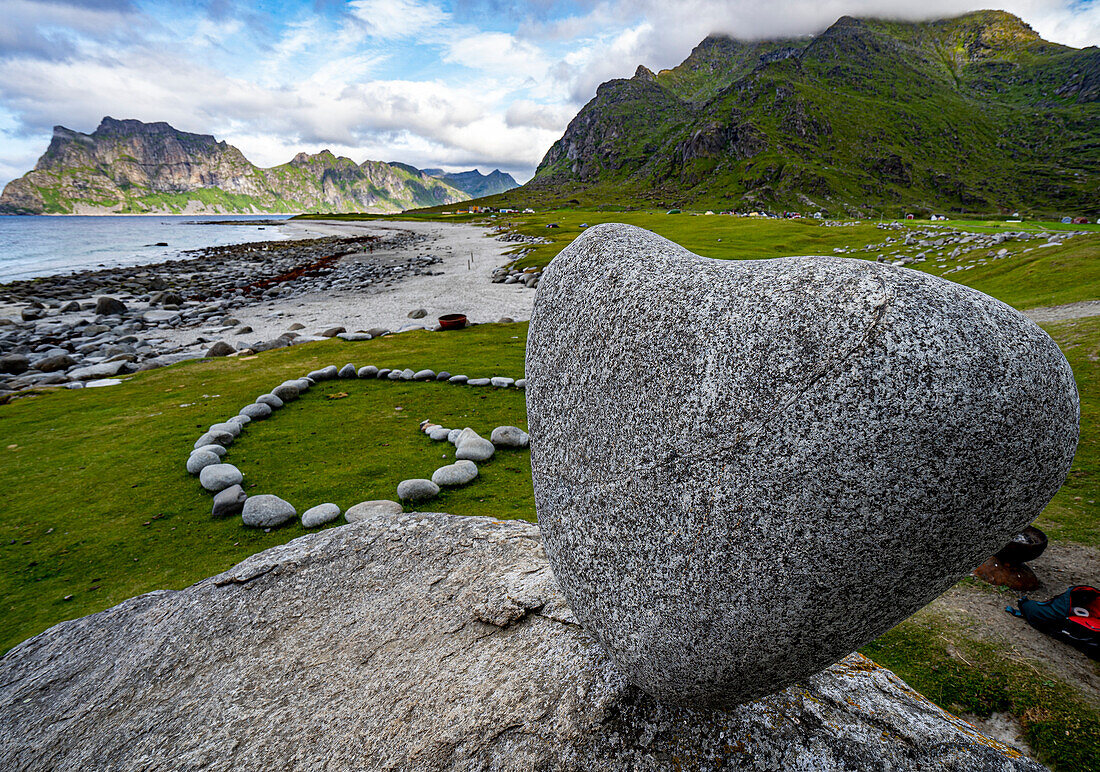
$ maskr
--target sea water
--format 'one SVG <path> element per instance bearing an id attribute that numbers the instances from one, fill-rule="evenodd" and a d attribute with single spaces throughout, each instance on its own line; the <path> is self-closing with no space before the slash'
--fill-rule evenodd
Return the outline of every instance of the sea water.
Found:
<path id="1" fill-rule="evenodd" d="M 240 222 L 286 220 L 288 216 L 272 215 L 143 215 L 139 216 L 0 216 L 0 282 L 87 270 L 152 263 L 179 258 L 184 250 L 258 241 L 280 240 L 287 237 L 280 226 L 262 223 L 248 224 L 223 224 L 229 221 Z M 162 241 L 169 246 L 154 246 Z"/>

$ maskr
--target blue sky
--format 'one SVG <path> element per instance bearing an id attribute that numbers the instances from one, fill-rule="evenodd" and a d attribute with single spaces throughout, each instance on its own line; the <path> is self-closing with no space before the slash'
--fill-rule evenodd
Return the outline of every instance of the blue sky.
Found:
<path id="1" fill-rule="evenodd" d="M 744 37 L 814 34 L 843 14 L 931 18 L 984 7 L 1000 7 L 1020 15 L 1047 39 L 1079 47 L 1100 44 L 1100 0 L 1016 0 L 998 5 L 961 0 L 770 0 L 588 0 L 517 2 L 494 0 L 318 0 L 273 2 L 130 0 L 0 0 L 0 185 L 30 169 L 47 144 L 55 123 L 90 133 L 104 116 L 168 122 L 185 131 L 210 133 L 239 147 L 252 162 L 268 166 L 288 161 L 297 151 L 328 149 L 355 159 L 398 160 L 421 167 L 504 169 L 523 181 L 601 81 L 631 75 L 639 63 L 656 70 L 678 64 L 702 38 L 713 31 Z"/>

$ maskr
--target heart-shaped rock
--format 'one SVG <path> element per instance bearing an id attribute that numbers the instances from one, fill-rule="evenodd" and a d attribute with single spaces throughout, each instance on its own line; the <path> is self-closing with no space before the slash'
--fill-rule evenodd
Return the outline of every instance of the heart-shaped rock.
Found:
<path id="1" fill-rule="evenodd" d="M 612 224 L 591 227 L 553 261 L 540 280 L 527 346 L 527 401 L 536 507 L 551 564 L 574 612 L 634 683 L 662 700 L 724 708 L 773 692 L 828 666 L 918 610 L 994 552 L 1038 515 L 1063 482 L 1077 445 L 1079 405 L 1072 371 L 1057 346 L 1040 328 L 1010 307 L 977 291 L 923 273 L 849 259 L 819 257 L 730 262 L 703 258 L 643 229 Z"/>

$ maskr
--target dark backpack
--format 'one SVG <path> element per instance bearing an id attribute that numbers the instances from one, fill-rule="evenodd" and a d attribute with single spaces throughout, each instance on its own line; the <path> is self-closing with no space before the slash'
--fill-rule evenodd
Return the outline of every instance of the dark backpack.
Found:
<path id="1" fill-rule="evenodd" d="M 1024 597 L 1018 601 L 1019 612 L 1008 606 L 1007 611 L 1023 618 L 1038 630 L 1077 648 L 1093 659 L 1100 660 L 1100 590 L 1086 585 L 1070 587 L 1063 593 L 1045 602 L 1037 602 Z M 1089 614 L 1086 618 L 1073 613 L 1074 608 L 1083 609 Z"/>

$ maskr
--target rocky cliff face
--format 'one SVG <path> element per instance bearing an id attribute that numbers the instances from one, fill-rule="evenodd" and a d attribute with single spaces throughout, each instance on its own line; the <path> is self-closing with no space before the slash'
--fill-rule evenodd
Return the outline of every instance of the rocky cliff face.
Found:
<path id="1" fill-rule="evenodd" d="M 944 712 L 862 656 L 852 655 L 806 682 L 728 713 L 665 706 L 628 684 L 575 619 L 556 588 L 536 525 L 437 514 L 385 516 L 306 536 L 252 557 L 227 572 L 179 592 L 151 592 L 99 614 L 63 623 L 11 650 L 0 662 L 0 767 L 7 769 L 117 769 L 654 770 L 658 769 L 913 770 L 1039 770 L 1043 767 L 982 736 L 968 724 Z"/>
<path id="2" fill-rule="evenodd" d="M 1100 49 L 1073 49 L 1044 41 L 1020 19 L 1003 12 L 985 11 L 927 23 L 905 23 L 845 17 L 814 38 L 746 42 L 717 37 L 705 39 L 680 66 L 654 75 L 642 67 L 633 78 L 605 82 L 546 154 L 533 179 L 515 198 L 668 205 L 697 203 L 725 208 L 766 206 L 843 212 L 896 207 L 899 211 L 996 210 L 1100 214 L 1100 86 Z"/>
<path id="3" fill-rule="evenodd" d="M 0 198 L 0 213 L 285 212 L 390 212 L 467 200 L 468 194 L 403 165 L 369 161 L 359 164 L 326 151 L 313 155 L 301 153 L 288 163 L 268 169 L 256 167 L 236 148 L 211 136 L 181 132 L 166 124 L 105 118 L 91 135 L 56 126 L 51 144 L 32 172 L 8 184 Z"/>

